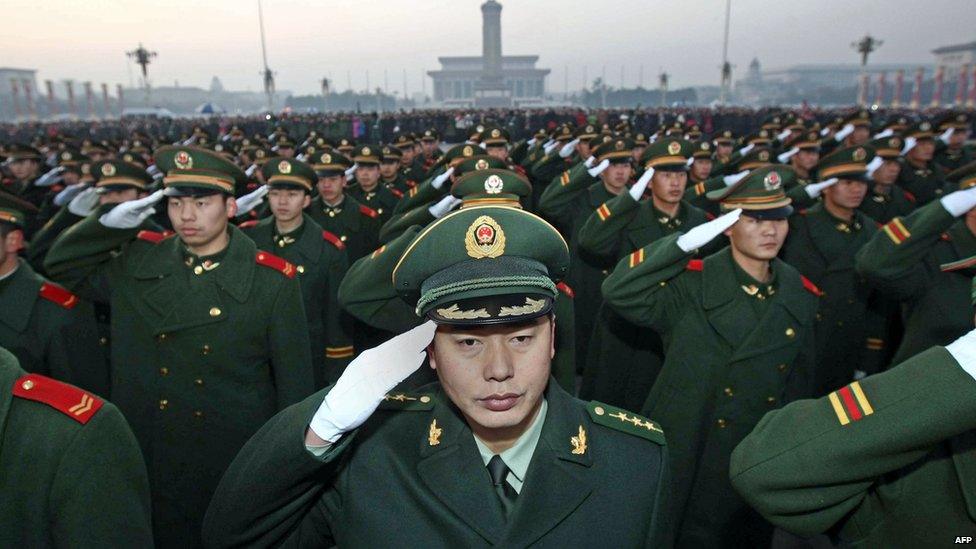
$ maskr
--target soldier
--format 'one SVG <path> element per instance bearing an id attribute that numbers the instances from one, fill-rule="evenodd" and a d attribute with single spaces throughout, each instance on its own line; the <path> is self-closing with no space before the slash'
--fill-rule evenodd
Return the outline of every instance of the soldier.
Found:
<path id="1" fill-rule="evenodd" d="M 354 354 L 351 320 L 341 313 L 337 297 L 339 285 L 348 267 L 344 244 L 337 235 L 324 230 L 303 211 L 311 201 L 312 188 L 318 177 L 310 166 L 300 161 L 278 157 L 267 162 L 263 169 L 268 185 L 262 188 L 267 195 L 272 216 L 259 221 L 249 221 L 239 226 L 255 243 L 259 249 L 271 250 L 295 266 L 302 290 L 304 309 L 308 325 L 312 359 L 315 366 L 315 388 L 320 389 L 334 382 Z"/>
<path id="2" fill-rule="evenodd" d="M 666 343 L 664 365 L 643 407 L 658 415 L 669 437 L 673 473 L 678 547 L 721 546 L 766 547 L 771 542 L 772 528 L 734 493 L 728 479 L 729 458 L 735 446 L 768 411 L 806 393 L 813 367 L 813 324 L 817 305 L 816 288 L 793 268 L 776 257 L 788 232 L 790 201 L 783 192 L 784 178 L 794 177 L 788 167 L 773 166 L 757 169 L 731 187 L 712 192 L 709 198 L 720 201 L 727 214 L 703 225 L 660 239 L 623 259 L 602 285 L 606 303 L 631 322 L 657 331 Z M 692 254 L 724 232 L 732 244 L 701 261 L 688 261 Z"/>
<path id="3" fill-rule="evenodd" d="M 36 374 L 26 374 L 12 354 L 0 348 L 0 475 L 0 489 L 5 503 L 0 506 L 0 545 L 7 547 L 37 548 L 90 546 L 97 547 L 152 547 L 149 489 L 145 466 L 136 441 L 124 418 L 112 404 L 82 389 Z"/>
<path id="4" fill-rule="evenodd" d="M 900 161 L 900 152 L 905 141 L 899 136 L 890 136 L 873 140 L 868 145 L 876 151 L 876 157 L 868 167 L 867 175 L 870 179 L 868 195 L 858 208 L 878 223 L 885 224 L 897 217 L 907 216 L 915 209 L 915 197 L 896 184 L 902 165 Z"/>
<path id="5" fill-rule="evenodd" d="M 856 270 L 886 296 L 902 303 L 905 330 L 903 340 L 893 359 L 894 364 L 900 363 L 932 346 L 946 344 L 965 333 L 972 325 L 972 313 L 958 304 L 969 296 L 971 274 L 965 269 L 942 269 L 976 254 L 976 164 L 955 172 L 959 189 L 925 205 L 906 217 L 896 217 L 882 227 L 858 253 L 856 259 Z"/>
<path id="6" fill-rule="evenodd" d="M 24 229 L 28 215 L 37 211 L 32 205 L 0 190 L 0 312 L 0 345 L 15 355 L 23 368 L 30 372 L 53 377 L 67 383 L 72 383 L 101 395 L 107 395 L 109 390 L 109 377 L 103 356 L 97 344 L 99 335 L 96 328 L 94 311 L 90 303 L 82 302 L 76 295 L 38 275 L 27 262 L 18 256 L 18 252 L 25 247 Z"/>
<path id="7" fill-rule="evenodd" d="M 444 155 L 440 149 L 440 133 L 434 128 L 426 129 L 421 137 L 421 142 L 423 153 L 423 166 L 425 170 L 428 170 Z"/>
<path id="8" fill-rule="evenodd" d="M 200 523 L 211 495 L 225 467 L 251 434 L 274 413 L 309 395 L 314 387 L 308 332 L 295 265 L 265 251 L 259 251 L 251 240 L 228 222 L 236 213 L 233 189 L 244 176 L 240 169 L 212 151 L 190 146 L 164 146 L 155 152 L 156 164 L 166 173 L 164 188 L 143 199 L 122 203 L 101 216 L 92 215 L 61 236 L 49 252 L 45 266 L 52 277 L 112 306 L 112 395 L 140 443 L 148 466 L 152 491 L 154 529 L 157 546 L 194 546 L 200 544 Z M 177 236 L 168 237 L 138 229 L 163 194 Z"/>
<path id="9" fill-rule="evenodd" d="M 707 141 L 696 141 L 693 145 L 692 157 L 693 161 L 688 172 L 688 182 L 695 184 L 702 182 L 708 179 L 711 173 L 713 165 L 713 146 Z"/>
<path id="10" fill-rule="evenodd" d="M 359 202 L 375 211 L 380 225 L 385 222 L 392 216 L 394 208 L 402 195 L 398 197 L 386 186 L 380 184 L 380 173 L 381 150 L 379 146 L 366 144 L 358 147 L 353 158 L 355 169 L 355 183 L 350 184 L 346 189 L 345 193 Z"/>
<path id="11" fill-rule="evenodd" d="M 971 123 L 967 114 L 950 112 L 936 123 L 937 131 L 941 132 L 936 148 L 934 160 L 947 172 L 955 170 L 964 166 L 976 159 L 964 146 L 969 136 Z"/>
<path id="12" fill-rule="evenodd" d="M 933 200 L 942 196 L 945 171 L 933 161 L 935 146 L 932 124 L 928 121 L 921 121 L 907 129 L 905 135 L 905 143 L 902 153 L 904 164 L 899 173 L 897 184 L 914 196 L 919 206 L 927 204 Z"/>
<path id="13" fill-rule="evenodd" d="M 550 313 L 558 281 L 569 264 L 568 247 L 554 228 L 521 209 L 485 205 L 455 212 L 417 235 L 394 271 L 394 284 L 428 322 L 355 359 L 331 391 L 323 391 L 278 416 L 250 442 L 227 473 L 209 511 L 203 535 L 210 546 L 293 544 L 299 546 L 388 545 L 392 539 L 406 546 L 564 546 L 661 547 L 670 546 L 667 460 L 663 434 L 655 422 L 603 404 L 578 402 L 550 379 L 554 321 Z M 425 349 L 439 381 L 414 393 L 385 394 L 424 363 Z M 305 447 L 287 442 L 305 436 Z"/>
<path id="14" fill-rule="evenodd" d="M 970 542 L 976 534 L 976 485 L 974 446 L 976 435 L 976 332 L 970 332 L 944 348 L 934 346 L 888 371 L 849 384 L 818 400 L 803 400 L 767 414 L 733 452 L 730 473 L 733 486 L 754 507 L 777 526 L 804 537 L 827 532 L 839 546 L 888 547 L 937 547 Z"/>
<path id="15" fill-rule="evenodd" d="M 308 160 L 318 177 L 317 186 L 318 196 L 312 199 L 306 211 L 312 219 L 330 233 L 338 235 L 341 242 L 345 244 L 348 261 L 352 262 L 378 248 L 379 214 L 374 210 L 360 203 L 354 198 L 345 193 L 346 173 L 352 166 L 352 162 L 342 154 L 332 151 L 317 152 Z"/>
<path id="16" fill-rule="evenodd" d="M 596 208 L 580 229 L 578 235 L 580 251 L 588 257 L 601 258 L 601 263 L 611 265 L 638 249 L 679 230 L 687 230 L 709 220 L 707 213 L 682 200 L 687 182 L 687 162 L 696 149 L 695 144 L 680 138 L 666 137 L 649 146 L 640 161 L 645 173 L 627 192 L 623 192 Z M 658 334 L 631 323 L 601 303 L 592 322 L 594 335 L 588 343 L 587 368 L 584 373 L 581 397 L 600 400 L 629 409 L 636 409 L 643 405 L 663 362 L 663 344 Z M 646 189 L 650 189 L 650 199 L 642 199 Z"/>
<path id="17" fill-rule="evenodd" d="M 502 128 L 496 127 L 491 127 L 486 129 L 480 135 L 480 143 L 484 148 L 487 154 L 504 162 L 508 162 L 509 158 L 509 145 L 510 137 L 508 131 Z"/>
<path id="18" fill-rule="evenodd" d="M 426 177 L 426 171 L 423 166 L 423 159 L 416 154 L 415 147 L 415 141 L 411 135 L 407 134 L 401 134 L 394 139 L 393 145 L 401 150 L 401 172 L 406 179 L 414 181 L 423 181 Z"/>
<path id="19" fill-rule="evenodd" d="M 384 187 L 388 189 L 393 196 L 398 201 L 412 188 L 416 186 L 416 182 L 406 179 L 404 175 L 399 171 L 402 153 L 397 147 L 386 145 L 380 150 L 381 160 L 379 169 L 380 171 L 380 184 Z M 390 207 L 390 215 L 392 216 L 393 207 Z"/>
<path id="20" fill-rule="evenodd" d="M 857 210 L 867 193 L 866 166 L 874 157 L 873 149 L 863 146 L 836 149 L 817 165 L 818 173 L 826 182 L 806 186 L 821 188 L 822 201 L 790 218 L 789 236 L 782 251 L 782 258 L 822 290 L 815 326 L 817 360 L 811 395 L 823 395 L 851 381 L 857 371 L 879 371 L 883 355 L 885 319 L 879 296 L 854 270 L 855 253 L 877 232 L 876 224 L 863 213 Z"/>

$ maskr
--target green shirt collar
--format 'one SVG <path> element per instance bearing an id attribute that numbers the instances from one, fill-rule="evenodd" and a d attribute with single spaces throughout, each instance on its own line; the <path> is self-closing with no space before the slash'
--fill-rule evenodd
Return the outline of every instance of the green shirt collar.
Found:
<path id="1" fill-rule="evenodd" d="M 548 407 L 546 399 L 543 398 L 540 408 L 535 418 L 530 426 L 514 445 L 500 454 L 502 459 L 512 472 L 506 479 L 519 494 L 526 477 L 525 476 L 541 435 Z M 474 436 L 476 445 L 486 466 L 494 454 L 478 437 Z"/>

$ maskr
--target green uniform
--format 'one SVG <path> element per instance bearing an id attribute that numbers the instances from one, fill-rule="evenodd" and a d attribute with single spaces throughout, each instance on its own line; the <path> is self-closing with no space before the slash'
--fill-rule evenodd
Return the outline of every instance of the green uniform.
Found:
<path id="1" fill-rule="evenodd" d="M 390 189 L 398 200 L 402 198 L 409 190 L 417 185 L 417 182 L 412 180 L 408 180 L 403 174 L 398 172 L 392 179 L 388 180 L 381 176 L 380 180 L 380 184 Z"/>
<path id="2" fill-rule="evenodd" d="M 914 196 L 918 205 L 925 205 L 944 194 L 945 172 L 942 167 L 931 161 L 923 167 L 916 166 L 905 160 L 899 173 L 897 185 Z"/>
<path id="3" fill-rule="evenodd" d="M 228 248 L 212 257 L 193 257 L 177 237 L 162 239 L 158 233 L 137 233 L 139 229 L 109 229 L 92 216 L 63 234 L 49 252 L 45 266 L 52 277 L 86 296 L 112 304 L 112 398 L 131 425 L 147 462 L 153 494 L 153 522 L 158 545 L 184 547 L 199 544 L 199 526 L 210 497 L 225 468 L 248 438 L 274 413 L 307 396 L 313 389 L 313 372 L 300 286 L 292 264 L 258 249 L 238 228 L 230 226 Z"/>
<path id="4" fill-rule="evenodd" d="M 393 213 L 395 207 L 402 195 L 399 197 L 387 187 L 380 183 L 371 191 L 367 192 L 357 183 L 347 187 L 345 191 L 347 195 L 356 199 L 359 203 L 368 207 L 375 211 L 381 224 L 389 220 Z"/>
<path id="5" fill-rule="evenodd" d="M 593 325 L 594 334 L 590 346 L 580 397 L 603 401 L 628 409 L 639 409 L 643 404 L 663 364 L 664 350 L 660 335 L 630 322 L 601 303 Z M 647 245 L 680 230 L 685 231 L 706 222 L 708 218 L 705 212 L 684 202 L 680 203 L 676 215 L 672 217 L 656 209 L 651 198 L 639 203 L 626 191 L 602 204 L 591 214 L 579 231 L 579 246 L 582 252 L 613 263 Z"/>
<path id="6" fill-rule="evenodd" d="M 956 149 L 951 149 L 945 146 L 938 147 L 942 142 L 938 141 L 937 150 L 933 160 L 937 164 L 946 172 L 950 172 L 966 165 L 976 160 L 970 151 L 964 147 L 960 147 Z"/>
<path id="7" fill-rule="evenodd" d="M 145 467 L 138 446 L 126 421 L 113 405 L 78 388 L 41 376 L 24 372 L 13 355 L 0 348 L 0 472 L 0 492 L 4 495 L 0 508 L 0 545 L 13 548 L 82 547 L 152 547 L 149 490 Z"/>
<path id="8" fill-rule="evenodd" d="M 728 479 L 729 455 L 765 413 L 798 396 L 806 396 L 814 363 L 813 350 L 816 297 L 806 290 L 798 271 L 779 259 L 770 262 L 775 281 L 763 285 L 753 281 L 735 263 L 728 247 L 696 263 L 676 245 L 678 234 L 660 239 L 622 260 L 602 286 L 606 302 L 627 320 L 660 333 L 665 343 L 665 363 L 644 405 L 644 414 L 661 422 L 668 435 L 674 481 L 674 503 L 679 546 L 765 546 L 770 542 L 771 528 L 734 493 Z"/>
<path id="9" fill-rule="evenodd" d="M 36 273 L 25 260 L 20 260 L 15 271 L 0 279 L 0 345 L 14 354 L 23 368 L 28 371 L 52 377 L 67 383 L 71 383 L 100 395 L 108 395 L 110 387 L 107 364 L 98 343 L 98 334 L 93 307 L 62 287 L 52 284 Z"/>
<path id="10" fill-rule="evenodd" d="M 375 250 L 378 245 L 378 233 L 381 225 L 378 214 L 375 210 L 363 205 L 351 196 L 346 195 L 341 203 L 336 206 L 330 206 L 324 203 L 320 195 L 315 197 L 305 212 L 324 229 L 339 236 L 340 240 L 345 244 L 348 260 L 351 262 Z"/>
<path id="11" fill-rule="evenodd" d="M 976 454 L 972 451 L 976 442 L 976 383 L 944 348 L 932 348 L 883 373 L 869 377 L 816 400 L 801 400 L 768 414 L 733 452 L 730 473 L 733 486 L 760 512 L 779 527 L 804 536 L 831 532 L 843 546 L 870 547 L 948 547 L 960 542 L 957 536 L 976 537 Z"/>
<path id="12" fill-rule="evenodd" d="M 878 371 L 883 355 L 883 338 L 885 330 L 884 309 L 880 308 L 881 297 L 854 270 L 855 253 L 878 231 L 873 221 L 861 212 L 855 211 L 853 219 L 849 222 L 836 218 L 820 203 L 802 213 L 791 217 L 789 235 L 780 255 L 783 259 L 816 285 L 821 292 L 815 329 L 816 337 L 816 364 L 813 390 L 815 395 L 822 395 L 852 380 L 855 370 Z"/>
<path id="13" fill-rule="evenodd" d="M 968 302 L 971 276 L 962 271 L 943 272 L 939 266 L 976 255 L 976 238 L 963 221 L 954 219 L 937 200 L 902 218 L 896 218 L 881 228 L 856 256 L 856 267 L 858 272 L 887 297 L 902 302 L 905 331 L 902 342 L 892 362 L 897 364 L 934 345 L 946 344 L 971 329 L 973 324 L 972 310 L 959 304 Z"/>
<path id="14" fill-rule="evenodd" d="M 908 216 L 916 207 L 915 197 L 897 185 L 893 184 L 883 193 L 878 191 L 876 186 L 869 189 L 867 194 L 858 209 L 879 224 L 887 223 L 896 217 Z"/>
<path id="15" fill-rule="evenodd" d="M 274 218 L 267 218 L 248 227 L 242 227 L 244 233 L 253 240 L 259 249 L 274 250 L 276 254 L 294 265 L 301 285 L 305 313 L 307 318 L 312 360 L 315 365 L 315 387 L 320 388 L 333 384 L 354 354 L 351 319 L 342 314 L 338 301 L 338 289 L 348 267 L 344 245 L 336 235 L 326 232 L 305 213 L 301 227 L 287 234 L 278 234 Z"/>
<path id="16" fill-rule="evenodd" d="M 208 512 L 204 528 L 205 541 L 212 547 L 251 545 L 374 547 L 397 545 L 408 547 L 561 547 L 669 547 L 668 468 L 663 435 L 656 424 L 599 404 L 577 401 L 551 381 L 545 394 L 548 410 L 515 506 L 506 521 L 470 428 L 436 383 L 423 393 L 392 395 L 358 430 L 346 434 L 320 458 L 305 448 L 303 438 L 310 418 L 324 398 L 324 391 L 274 417 L 246 446 L 226 474 Z M 584 432 L 586 448 L 570 443 Z"/>

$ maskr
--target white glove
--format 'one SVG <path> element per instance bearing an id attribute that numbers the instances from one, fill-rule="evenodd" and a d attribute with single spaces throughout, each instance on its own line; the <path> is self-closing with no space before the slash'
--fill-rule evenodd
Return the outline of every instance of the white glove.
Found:
<path id="1" fill-rule="evenodd" d="M 428 208 L 429 213 L 436 219 L 440 219 L 464 201 L 451 195 L 447 195 L 434 205 Z"/>
<path id="2" fill-rule="evenodd" d="M 970 376 L 976 379 L 976 330 L 973 330 L 960 337 L 945 347 L 949 353 Z"/>
<path id="3" fill-rule="evenodd" d="M 605 159 L 599 163 L 596 167 L 590 168 L 587 170 L 591 177 L 597 177 L 610 165 L 609 159 Z"/>
<path id="4" fill-rule="evenodd" d="M 789 129 L 785 129 L 782 131 L 776 136 L 779 141 L 782 141 L 786 139 L 793 132 Z"/>
<path id="5" fill-rule="evenodd" d="M 261 185 L 255 190 L 236 199 L 237 209 L 237 215 L 240 216 L 248 213 L 261 204 L 264 198 L 268 193 L 270 189 L 267 185 Z"/>
<path id="6" fill-rule="evenodd" d="M 943 132 L 943 133 L 939 135 L 939 140 L 948 145 L 950 139 L 953 133 L 955 128 L 950 127 Z"/>
<path id="7" fill-rule="evenodd" d="M 940 201 L 943 207 L 954 217 L 959 217 L 976 207 L 976 186 L 968 189 L 956 191 L 943 196 Z"/>
<path id="8" fill-rule="evenodd" d="M 198 135 L 194 135 L 181 142 L 181 145 L 191 145 L 195 144 L 198 139 Z"/>
<path id="9" fill-rule="evenodd" d="M 542 146 L 544 150 L 548 150 L 557 142 L 553 139 L 550 139 L 545 142 L 544 142 Z"/>
<path id="10" fill-rule="evenodd" d="M 866 166 L 867 171 L 866 175 L 870 178 L 874 178 L 873 177 L 874 172 L 883 165 L 884 159 L 880 156 L 875 156 Z"/>
<path id="11" fill-rule="evenodd" d="M 86 189 L 78 189 L 77 194 L 68 201 L 68 209 L 70 213 L 82 217 L 86 217 L 92 213 L 96 208 L 99 201 L 99 196 L 93 186 Z M 69 187 L 65 191 L 73 187 L 84 186 L 85 184 L 80 183 Z"/>
<path id="12" fill-rule="evenodd" d="M 87 183 L 79 183 L 67 186 L 56 195 L 53 199 L 54 205 L 61 207 L 71 202 L 70 201 L 87 187 Z"/>
<path id="13" fill-rule="evenodd" d="M 587 168 L 591 168 L 596 159 L 595 156 L 590 155 L 584 162 L 584 166 Z"/>
<path id="14" fill-rule="evenodd" d="M 554 150 L 558 145 L 558 141 L 553 141 L 552 143 L 545 147 L 544 146 L 544 151 L 546 155 L 550 154 L 552 150 Z"/>
<path id="15" fill-rule="evenodd" d="M 823 190 L 837 183 L 839 179 L 835 177 L 816 183 L 812 183 L 803 187 L 805 191 L 811 199 L 817 198 L 821 194 Z"/>
<path id="16" fill-rule="evenodd" d="M 307 156 L 305 153 L 301 153 L 295 156 L 296 160 L 304 162 L 306 161 Z"/>
<path id="17" fill-rule="evenodd" d="M 434 178 L 431 183 L 432 187 L 439 190 L 450 177 L 454 172 L 454 167 L 450 167 L 444 172 L 440 175 Z"/>
<path id="18" fill-rule="evenodd" d="M 794 147 L 789 150 L 777 156 L 778 161 L 783 164 L 788 163 L 789 159 L 799 152 L 799 147 Z"/>
<path id="19" fill-rule="evenodd" d="M 141 199 L 124 202 L 118 205 L 110 211 L 104 214 L 99 218 L 99 222 L 104 226 L 111 228 L 124 229 L 129 229 L 138 227 L 143 221 L 155 213 L 153 205 L 163 197 L 163 190 L 159 190 Z"/>
<path id="20" fill-rule="evenodd" d="M 569 142 L 562 147 L 559 152 L 559 156 L 562 158 L 566 158 L 572 155 L 575 149 L 576 145 L 580 142 L 580 138 L 576 138 Z"/>
<path id="21" fill-rule="evenodd" d="M 163 172 L 154 164 L 149 166 L 146 170 L 147 173 L 155 179 L 159 178 L 164 177 Z"/>
<path id="22" fill-rule="evenodd" d="M 421 366 L 426 355 L 425 349 L 433 339 L 436 327 L 433 321 L 427 322 L 391 339 L 377 347 L 364 351 L 348 365 L 334 386 L 326 396 L 308 426 L 318 437 L 331 443 L 336 442 L 342 434 L 356 428 L 364 423 L 380 404 L 387 393 Z"/>
<path id="23" fill-rule="evenodd" d="M 644 193 L 654 174 L 654 168 L 647 168 L 646 170 L 632 187 L 628 191 L 631 197 L 636 201 L 640 201 Z"/>
<path id="24" fill-rule="evenodd" d="M 737 151 L 741 156 L 743 156 L 747 154 L 756 147 L 754 143 L 751 143 L 741 148 Z"/>
<path id="25" fill-rule="evenodd" d="M 345 171 L 344 173 L 347 178 L 349 178 L 353 176 L 358 168 L 358 164 L 354 163 L 353 166 L 346 170 Z"/>
<path id="26" fill-rule="evenodd" d="M 654 134 L 649 137 L 649 143 L 655 143 L 658 138 L 658 134 Z"/>
<path id="27" fill-rule="evenodd" d="M 917 145 L 917 139 L 914 137 L 907 137 L 904 144 L 903 148 L 900 153 L 902 155 L 906 154 Z"/>
<path id="28" fill-rule="evenodd" d="M 750 173 L 749 170 L 744 170 L 736 174 L 724 176 L 723 179 L 723 183 L 728 187 L 733 186 Z"/>
<path id="29" fill-rule="evenodd" d="M 855 128 L 852 123 L 848 123 L 839 131 L 835 134 L 834 138 L 837 143 L 841 142 L 849 135 L 853 132 Z"/>
<path id="30" fill-rule="evenodd" d="M 534 137 L 530 139 L 527 142 L 528 147 L 533 147 L 537 141 L 538 140 Z"/>
<path id="31" fill-rule="evenodd" d="M 695 161 L 695 157 L 693 156 L 687 159 L 685 163 L 685 166 L 690 168 L 694 163 Z"/>
<path id="32" fill-rule="evenodd" d="M 47 172 L 34 181 L 34 185 L 38 187 L 49 187 L 54 185 L 62 180 L 65 167 L 59 166 Z"/>
<path id="33" fill-rule="evenodd" d="M 820 136 L 824 137 L 829 134 L 830 130 L 831 129 L 826 127 L 820 130 Z"/>
<path id="34" fill-rule="evenodd" d="M 678 238 L 677 244 L 682 251 L 688 253 L 700 248 L 711 241 L 737 222 L 742 212 L 741 208 L 727 213 L 713 220 L 701 225 L 696 226 Z"/>
<path id="35" fill-rule="evenodd" d="M 245 173 L 247 177 L 253 177 L 253 174 L 257 171 L 258 167 L 256 164 L 253 164 L 245 170 Z"/>
<path id="36" fill-rule="evenodd" d="M 895 133 L 894 132 L 891 128 L 889 128 L 873 136 L 873 139 L 879 139 L 891 136 Z"/>

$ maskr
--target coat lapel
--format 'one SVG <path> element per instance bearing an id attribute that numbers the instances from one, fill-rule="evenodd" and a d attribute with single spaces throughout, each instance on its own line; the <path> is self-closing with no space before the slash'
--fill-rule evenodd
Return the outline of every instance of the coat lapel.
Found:
<path id="1" fill-rule="evenodd" d="M 735 362 L 768 353 L 778 349 L 799 343 L 801 330 L 811 329 L 806 324 L 809 320 L 802 317 L 804 294 L 804 289 L 797 271 L 780 260 L 776 258 L 772 264 L 778 279 L 777 292 L 770 299 L 771 301 L 765 313 L 758 323 L 752 327 L 751 332 L 737 347 L 731 362 Z M 794 336 L 790 337 L 786 335 L 787 329 L 791 329 Z"/>
<path id="2" fill-rule="evenodd" d="M 0 302 L 4 303 L 3 313 L 0 317 L 0 322 L 6 324 L 15 332 L 20 333 L 25 331 L 34 308 L 34 304 L 38 297 L 42 281 L 25 261 L 21 259 L 17 270 L 10 275 L 10 279 L 0 283 Z"/>
<path id="3" fill-rule="evenodd" d="M 590 423 L 581 406 L 575 404 L 570 396 L 562 390 L 554 380 L 550 379 L 547 393 L 548 411 L 539 441 L 527 472 L 524 485 L 512 514 L 502 546 L 523 547 L 532 545 L 554 528 L 582 504 L 593 490 L 593 476 L 589 473 L 592 462 L 590 453 L 572 454 L 571 438 L 577 435 L 581 427 L 586 428 Z"/>
<path id="4" fill-rule="evenodd" d="M 314 265 L 319 263 L 323 247 L 322 228 L 310 218 L 307 214 L 303 214 L 303 218 L 304 227 L 300 238 L 296 245 L 302 258 L 301 264 L 306 265 Z"/>
<path id="5" fill-rule="evenodd" d="M 0 435 L 4 434 L 6 422 L 9 416 L 9 410 L 13 399 L 13 395 L 12 391 L 14 382 L 20 377 L 26 373 L 21 368 L 17 366 L 16 358 L 11 354 L 0 349 L 0 383 Z M 2 448 L 3 437 L 0 436 L 0 455 L 2 455 L 3 447 Z"/>
<path id="6" fill-rule="evenodd" d="M 710 326 L 733 348 L 737 347 L 750 332 L 752 328 L 743 322 L 742 315 L 735 299 L 737 293 L 742 291 L 736 287 L 736 276 L 733 270 L 731 253 L 728 247 L 721 251 L 708 257 L 704 260 L 703 273 L 703 306 Z"/>
<path id="7" fill-rule="evenodd" d="M 961 490 L 967 505 L 967 510 L 971 519 L 976 521 L 976 430 L 972 430 L 950 439 L 950 446 L 952 450 L 952 457 L 958 476 Z"/>

